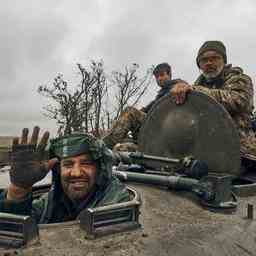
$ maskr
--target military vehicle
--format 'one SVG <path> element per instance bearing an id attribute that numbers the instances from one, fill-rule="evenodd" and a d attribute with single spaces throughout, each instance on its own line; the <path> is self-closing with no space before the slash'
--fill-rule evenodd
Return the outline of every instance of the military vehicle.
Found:
<path id="1" fill-rule="evenodd" d="M 148 115 L 143 126 L 140 131 L 138 142 L 140 153 L 114 153 L 120 163 L 113 169 L 113 173 L 126 182 L 130 188 L 131 196 L 131 201 L 127 203 L 92 209 L 85 209 L 76 221 L 52 224 L 36 225 L 29 216 L 22 216 L 0 213 L 0 255 L 137 255 L 141 256 L 158 255 L 255 255 L 256 249 L 256 223 L 254 219 L 253 207 L 256 202 L 255 174 L 250 170 L 244 173 L 240 168 L 240 148 L 238 134 L 230 116 L 223 107 L 207 96 L 198 92 L 194 92 L 189 95 L 186 103 L 178 107 L 171 101 L 170 96 L 165 96 L 158 101 Z M 34 194 L 35 198 L 50 189 L 50 176 L 42 183 L 34 186 Z M 3 189 L 7 186 L 8 168 L 0 174 L 0 185 Z M 128 219 L 125 213 L 130 212 Z"/>

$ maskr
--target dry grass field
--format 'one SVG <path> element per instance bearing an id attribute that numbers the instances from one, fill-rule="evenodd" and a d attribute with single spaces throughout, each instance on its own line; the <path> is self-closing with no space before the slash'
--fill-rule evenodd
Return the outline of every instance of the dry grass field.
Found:
<path id="1" fill-rule="evenodd" d="M 11 146 L 12 142 L 12 139 L 15 137 L 9 136 L 0 136 L 0 148 L 9 148 Z"/>
<path id="2" fill-rule="evenodd" d="M 10 148 L 12 143 L 12 139 L 15 137 L 7 136 L 0 136 L 0 166 L 5 163 L 8 162 L 8 151 Z"/>

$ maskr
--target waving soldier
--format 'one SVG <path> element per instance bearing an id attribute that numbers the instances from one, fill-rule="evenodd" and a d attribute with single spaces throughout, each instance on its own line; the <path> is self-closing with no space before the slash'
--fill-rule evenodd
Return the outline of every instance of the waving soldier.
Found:
<path id="1" fill-rule="evenodd" d="M 112 176 L 112 155 L 103 142 L 88 134 L 76 134 L 52 140 L 50 147 L 51 160 L 45 162 L 45 148 L 50 134 L 46 131 L 42 137 L 41 142 L 37 144 L 39 132 L 39 127 L 35 127 L 30 143 L 28 140 L 28 129 L 23 129 L 22 137 L 20 142 L 15 138 L 13 142 L 12 159 L 12 167 L 10 173 L 10 177 L 11 183 L 7 190 L 0 195 L 0 212 L 4 212 L 25 215 L 30 215 L 34 217 L 38 223 L 50 223 L 74 220 L 84 208 L 107 205 L 121 202 L 129 200 L 129 193 L 125 186 Z M 53 183 L 50 192 L 44 195 L 39 200 L 32 200 L 32 186 L 46 176 L 50 169 L 53 169 Z"/>

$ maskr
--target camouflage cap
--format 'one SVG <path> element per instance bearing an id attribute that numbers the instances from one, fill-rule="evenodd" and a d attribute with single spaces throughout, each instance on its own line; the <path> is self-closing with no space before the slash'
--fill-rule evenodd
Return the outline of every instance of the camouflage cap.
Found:
<path id="1" fill-rule="evenodd" d="M 200 48 L 198 52 L 196 60 L 198 68 L 199 66 L 199 58 L 204 52 L 213 50 L 214 51 L 215 51 L 221 55 L 223 57 L 225 65 L 227 63 L 226 48 L 224 44 L 220 41 L 206 41 Z"/>
<path id="2" fill-rule="evenodd" d="M 89 153 L 93 155 L 94 160 L 98 159 L 100 157 L 99 154 L 95 154 L 99 149 L 100 148 L 97 144 L 97 139 L 93 136 L 89 134 L 71 134 L 73 135 L 63 136 L 63 137 L 51 140 L 50 149 L 50 154 L 57 157 L 61 159 L 63 158 L 70 157 L 78 155 L 85 153 Z"/>

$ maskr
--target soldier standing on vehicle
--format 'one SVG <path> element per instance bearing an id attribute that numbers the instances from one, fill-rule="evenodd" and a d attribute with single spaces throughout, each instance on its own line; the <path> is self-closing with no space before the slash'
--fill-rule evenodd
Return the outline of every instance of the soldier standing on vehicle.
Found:
<path id="1" fill-rule="evenodd" d="M 0 194 L 0 212 L 4 212 L 25 215 L 29 215 L 35 218 L 38 223 L 52 223 L 72 220 L 76 219 L 81 210 L 86 208 L 113 204 L 122 202 L 129 201 L 129 193 L 125 185 L 121 184 L 118 179 L 112 176 L 112 155 L 109 149 L 105 146 L 103 142 L 88 134 L 75 134 L 56 139 L 51 141 L 50 153 L 53 158 L 48 161 L 43 161 L 46 145 L 49 137 L 49 133 L 45 132 L 39 144 L 37 145 L 39 131 L 39 127 L 35 127 L 31 140 L 28 144 L 28 129 L 24 128 L 20 144 L 16 138 L 13 142 L 12 159 L 12 167 L 10 173 L 10 179 L 11 183 L 6 191 Z M 50 191 L 37 200 L 32 200 L 32 186 L 46 176 L 50 169 L 52 169 L 53 183 Z"/>
<path id="2" fill-rule="evenodd" d="M 206 41 L 201 47 L 198 52 L 196 60 L 197 65 L 202 73 L 195 82 L 193 86 L 184 82 L 178 83 L 171 89 L 171 95 L 176 103 L 178 105 L 185 102 L 187 93 L 194 90 L 204 93 L 213 98 L 227 110 L 231 116 L 239 132 L 240 138 L 242 160 L 246 162 L 248 159 L 255 160 L 256 158 L 256 142 L 255 135 L 252 129 L 250 118 L 253 108 L 253 86 L 251 78 L 242 72 L 244 71 L 239 67 L 232 67 L 232 64 L 227 65 L 227 61 L 226 48 L 222 42 L 218 41 Z"/>
<path id="3" fill-rule="evenodd" d="M 171 66 L 167 63 L 161 63 L 155 67 L 153 73 L 157 83 L 160 88 L 157 95 L 155 99 L 146 106 L 139 110 L 133 107 L 128 107 L 123 111 L 118 119 L 114 124 L 107 135 L 103 139 L 108 147 L 114 150 L 129 151 L 136 151 L 137 147 L 137 140 L 139 131 L 147 114 L 151 109 L 152 107 L 160 98 L 169 93 L 171 88 L 177 83 L 183 81 L 179 79 L 172 80 Z M 124 139 L 126 138 L 129 131 L 131 131 L 133 135 L 134 143 L 123 143 Z"/>

